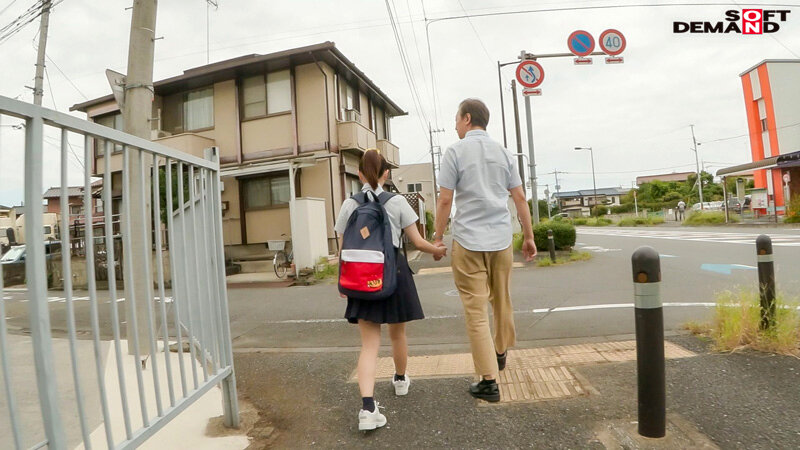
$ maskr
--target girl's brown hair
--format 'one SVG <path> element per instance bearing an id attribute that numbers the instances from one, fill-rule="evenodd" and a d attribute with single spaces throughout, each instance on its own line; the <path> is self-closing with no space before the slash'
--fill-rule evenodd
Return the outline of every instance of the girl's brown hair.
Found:
<path id="1" fill-rule="evenodd" d="M 377 189 L 380 177 L 382 176 L 384 172 L 390 169 L 389 165 L 377 149 L 369 149 L 364 154 L 361 159 L 359 166 L 359 170 L 373 189 Z"/>

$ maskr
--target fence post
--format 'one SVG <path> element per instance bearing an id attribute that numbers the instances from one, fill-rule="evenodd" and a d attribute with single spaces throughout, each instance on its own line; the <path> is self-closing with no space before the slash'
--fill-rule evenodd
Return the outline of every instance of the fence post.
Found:
<path id="1" fill-rule="evenodd" d="M 547 230 L 549 252 L 551 260 L 554 264 L 556 261 L 556 257 L 554 239 L 553 232 L 552 228 Z"/>
<path id="2" fill-rule="evenodd" d="M 775 309 L 775 298 L 776 294 L 774 264 L 774 258 L 771 238 L 766 235 L 760 235 L 756 240 L 757 259 L 761 314 L 760 329 L 765 330 L 770 328 L 774 325 Z"/>
<path id="3" fill-rule="evenodd" d="M 632 269 L 634 286 L 638 392 L 638 430 L 640 435 L 651 438 L 660 438 L 665 436 L 666 418 L 665 405 L 666 401 L 663 315 L 663 306 L 660 293 L 661 272 L 659 255 L 656 250 L 648 246 L 641 246 L 632 254 Z"/>

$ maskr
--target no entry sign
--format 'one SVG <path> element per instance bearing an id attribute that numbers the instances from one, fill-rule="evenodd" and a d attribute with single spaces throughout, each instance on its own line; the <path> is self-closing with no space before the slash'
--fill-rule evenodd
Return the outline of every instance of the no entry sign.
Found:
<path id="1" fill-rule="evenodd" d="M 593 51 L 595 47 L 595 41 L 591 34 L 583 30 L 577 30 L 570 34 L 568 38 L 568 46 L 570 51 L 577 56 L 582 57 L 590 55 Z"/>
<path id="2" fill-rule="evenodd" d="M 625 50 L 626 42 L 624 35 L 620 31 L 613 29 L 609 29 L 602 32 L 599 39 L 599 45 L 603 52 L 604 52 L 610 56 L 615 56 L 620 54 Z"/>
<path id="3" fill-rule="evenodd" d="M 542 67 L 538 62 L 531 60 L 525 60 L 520 63 L 517 68 L 516 73 L 517 80 L 523 88 L 537 88 L 543 81 L 545 73 Z"/>

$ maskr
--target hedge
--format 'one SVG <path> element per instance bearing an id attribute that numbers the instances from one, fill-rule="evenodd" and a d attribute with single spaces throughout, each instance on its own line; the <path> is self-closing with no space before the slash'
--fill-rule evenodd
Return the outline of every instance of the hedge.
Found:
<path id="1" fill-rule="evenodd" d="M 548 241 L 547 230 L 552 228 L 553 232 L 556 250 L 564 250 L 575 246 L 576 238 L 576 229 L 572 224 L 565 222 L 560 222 L 550 221 L 545 223 L 541 223 L 534 227 L 534 237 L 537 248 L 543 250 L 548 248 Z"/>

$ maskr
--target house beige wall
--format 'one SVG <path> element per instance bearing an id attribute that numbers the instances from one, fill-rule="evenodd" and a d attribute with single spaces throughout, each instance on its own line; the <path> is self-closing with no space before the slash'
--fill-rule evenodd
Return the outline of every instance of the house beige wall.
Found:
<path id="1" fill-rule="evenodd" d="M 293 153 L 293 127 L 291 114 L 282 114 L 276 116 L 242 122 L 242 143 L 244 160 L 248 160 L 248 156 L 264 158 L 289 155 Z"/>
<path id="2" fill-rule="evenodd" d="M 238 131 L 238 109 L 237 92 L 235 80 L 230 80 L 214 84 L 214 122 L 215 126 L 211 137 L 220 149 L 220 158 L 226 158 L 237 157 L 238 151 L 237 139 Z"/>
<path id="3" fill-rule="evenodd" d="M 258 211 L 246 212 L 247 232 L 247 240 L 248 244 L 261 243 L 265 243 L 269 240 L 287 240 L 290 233 L 290 219 L 288 207 Z M 281 236 L 284 232 L 287 236 Z"/>
<path id="4" fill-rule="evenodd" d="M 223 240 L 225 245 L 237 245 L 242 243 L 241 226 L 241 214 L 239 192 L 239 183 L 234 177 L 227 177 L 222 179 L 225 188 L 221 194 L 221 200 L 228 203 L 228 210 L 223 212 Z"/>
<path id="5" fill-rule="evenodd" d="M 295 67 L 296 104 L 298 127 L 298 143 L 301 152 L 319 150 L 324 149 L 327 136 L 325 105 L 325 79 L 316 64 L 307 64 Z M 329 108 L 331 101 L 335 102 L 335 92 L 330 91 L 329 85 Z M 328 68 L 321 64 L 324 70 Z M 329 73 L 328 78 L 333 77 Z"/>
<path id="6" fill-rule="evenodd" d="M 302 197 L 312 197 L 325 199 L 326 205 L 326 215 L 327 232 L 328 236 L 332 238 L 334 233 L 334 219 L 331 214 L 331 202 L 333 202 L 335 212 L 338 213 L 339 202 L 341 203 L 336 196 L 336 189 L 334 189 L 334 198 L 331 197 L 331 174 L 328 160 L 317 163 L 314 167 L 303 168 L 300 175 L 301 191 Z M 334 157 L 334 185 L 338 180 L 335 175 L 338 172 Z"/>
<path id="7" fill-rule="evenodd" d="M 392 178 L 399 190 L 404 193 L 408 193 L 407 185 L 412 184 L 421 183 L 423 189 L 421 193 L 424 197 L 426 210 L 433 212 L 435 208 L 433 176 L 430 163 L 418 164 L 405 165 L 392 171 Z"/>

